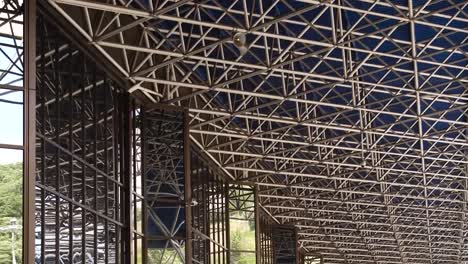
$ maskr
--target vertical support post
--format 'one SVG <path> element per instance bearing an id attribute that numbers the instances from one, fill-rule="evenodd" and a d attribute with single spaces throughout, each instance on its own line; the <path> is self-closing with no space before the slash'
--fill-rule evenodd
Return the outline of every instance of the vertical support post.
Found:
<path id="1" fill-rule="evenodd" d="M 259 202 L 258 189 L 257 191 L 258 186 L 256 184 L 254 187 L 254 205 L 255 225 L 255 242 L 256 246 L 255 250 L 256 254 L 256 262 L 257 264 L 261 264 L 261 258 L 260 233 L 260 223 L 259 212 L 259 208 L 258 204 Z"/>
<path id="2" fill-rule="evenodd" d="M 230 263 L 231 248 L 230 241 L 230 221 L 229 202 L 229 185 L 228 183 L 224 183 L 225 191 L 225 201 L 226 221 L 226 245 L 225 243 L 227 250 L 227 263 Z"/>
<path id="3" fill-rule="evenodd" d="M 185 254 L 186 264 L 192 264 L 192 252 L 193 254 L 192 245 L 192 235 L 193 237 L 192 228 L 192 212 L 191 208 L 192 194 L 191 181 L 190 158 L 190 148 L 189 125 L 189 114 L 188 110 L 185 110 L 184 115 L 184 162 L 185 184 L 185 201 L 186 209 L 185 207 L 186 219 L 186 231 Z"/>
<path id="4" fill-rule="evenodd" d="M 122 181 L 123 183 L 123 214 L 123 222 L 125 223 L 126 227 L 123 228 L 123 264 L 130 264 L 132 259 L 131 245 L 132 241 L 132 235 L 131 198 L 132 194 L 131 167 L 131 142 L 130 140 L 132 131 L 130 126 L 131 110 L 131 106 L 129 102 L 129 97 L 128 93 L 124 93 L 121 97 L 122 103 L 122 107 L 124 110 L 123 116 L 121 120 L 123 123 L 122 140 L 123 144 L 122 149 L 122 156 L 121 160 L 123 167 Z"/>
<path id="5" fill-rule="evenodd" d="M 297 228 L 294 228 L 294 232 L 295 246 L 296 263 L 301 264 L 301 256 L 299 248 L 299 244 Z"/>
<path id="6" fill-rule="evenodd" d="M 140 153 L 141 159 L 141 181 L 142 197 L 144 198 L 142 201 L 142 232 L 144 236 L 142 240 L 142 256 L 143 254 L 142 260 L 144 264 L 148 263 L 147 262 L 148 246 L 147 240 L 148 240 L 147 232 L 148 234 L 147 227 L 147 209 L 148 207 L 146 197 L 147 197 L 146 190 L 146 163 L 147 165 L 146 156 L 146 151 L 144 142 L 146 142 L 146 136 L 144 132 L 146 128 L 145 127 L 145 122 L 140 122 L 141 126 L 140 131 L 140 149 L 141 155 Z M 141 106 L 141 110 L 140 115 L 141 120 L 144 120 L 146 112 L 143 106 Z"/>
<path id="7" fill-rule="evenodd" d="M 24 139 L 23 164 L 23 252 L 23 263 L 35 263 L 35 176 L 35 154 L 36 126 L 35 122 L 36 94 L 36 64 L 35 60 L 36 54 L 36 0 L 25 0 L 24 31 L 25 40 L 24 43 L 24 108 L 24 131 L 23 135 Z"/>

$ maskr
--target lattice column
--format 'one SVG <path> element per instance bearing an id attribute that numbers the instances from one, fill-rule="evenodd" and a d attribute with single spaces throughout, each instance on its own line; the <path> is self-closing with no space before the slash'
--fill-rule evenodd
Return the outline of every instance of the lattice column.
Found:
<path id="1" fill-rule="evenodd" d="M 148 263 L 184 263 L 186 258 L 185 252 L 186 238 L 186 212 L 185 183 L 184 158 L 184 140 L 185 120 L 183 111 L 174 111 L 155 108 L 143 108 L 141 120 L 142 129 L 142 160 L 143 164 L 142 171 L 144 185 L 146 233 L 146 243 L 148 250 Z"/>
<path id="2" fill-rule="evenodd" d="M 36 263 L 121 263 L 124 243 L 122 239 L 127 222 L 123 207 L 127 198 L 128 191 L 124 186 L 127 178 L 124 174 L 126 169 L 123 155 L 126 135 L 124 128 L 126 110 L 125 103 L 128 98 L 93 59 L 82 52 L 75 41 L 71 40 L 56 24 L 52 22 L 41 12 L 38 17 L 37 60 L 36 151 L 37 155 L 36 202 Z"/>

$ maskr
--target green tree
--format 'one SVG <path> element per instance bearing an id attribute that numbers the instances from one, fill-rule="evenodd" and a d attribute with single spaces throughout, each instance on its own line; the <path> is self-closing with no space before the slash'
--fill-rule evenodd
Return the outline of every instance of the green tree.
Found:
<path id="1" fill-rule="evenodd" d="M 22 163 L 16 163 L 14 164 L 0 165 L 0 228 L 4 228 L 10 226 L 10 221 L 15 217 L 17 226 L 22 226 L 22 190 L 23 182 Z M 0 263 L 12 263 L 11 248 L 11 232 L 0 232 Z M 17 263 L 22 263 L 22 245 L 21 241 L 22 235 L 20 229 L 15 235 L 15 254 Z"/>
<path id="2" fill-rule="evenodd" d="M 0 165 L 0 217 L 15 217 L 17 218 L 22 216 L 22 163 L 16 163 L 14 164 Z"/>

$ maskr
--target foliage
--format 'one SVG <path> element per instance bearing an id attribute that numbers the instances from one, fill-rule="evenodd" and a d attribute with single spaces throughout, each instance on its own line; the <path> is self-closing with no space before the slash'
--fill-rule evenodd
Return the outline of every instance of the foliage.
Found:
<path id="1" fill-rule="evenodd" d="M 8 227 L 12 218 L 16 218 L 16 223 L 18 226 L 22 226 L 22 163 L 16 163 L 14 164 L 0 165 L 0 228 Z M 0 232 L 0 263 L 12 263 L 11 250 L 11 246 L 12 234 L 8 230 L 7 232 Z M 20 229 L 15 235 L 15 253 L 17 264 L 22 263 L 22 256 L 21 252 L 22 246 L 21 239 L 22 235 Z"/>
<path id="2" fill-rule="evenodd" d="M 250 223 L 255 221 L 237 220 L 231 219 L 229 225 L 230 223 L 230 231 L 231 263 L 240 264 L 256 264 L 255 251 L 255 227 Z"/>
<path id="3" fill-rule="evenodd" d="M 0 165 L 0 217 L 21 217 L 22 213 L 22 163 L 16 163 L 14 164 Z"/>
<path id="4" fill-rule="evenodd" d="M 177 264 L 181 264 L 183 263 L 175 250 L 170 248 L 162 249 L 158 249 L 150 248 L 149 250 L 148 248 L 148 253 L 149 263 L 160 263 Z M 184 247 L 180 250 L 184 251 Z"/>

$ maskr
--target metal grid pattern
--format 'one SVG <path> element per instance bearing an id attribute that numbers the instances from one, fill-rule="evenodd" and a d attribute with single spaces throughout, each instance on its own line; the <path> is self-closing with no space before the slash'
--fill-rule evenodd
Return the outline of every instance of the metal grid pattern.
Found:
<path id="1" fill-rule="evenodd" d="M 283 226 L 277 225 L 272 227 L 273 230 L 272 235 L 272 241 L 274 253 L 275 263 L 280 264 L 292 264 L 297 263 L 297 234 L 295 228 L 292 226 Z"/>
<path id="2" fill-rule="evenodd" d="M 23 52 L 24 48 L 23 38 L 24 32 L 24 10 L 22 1 L 0 1 L 0 107 L 2 110 L 0 113 L 0 135 L 0 158 L 2 164 L 22 161 L 21 157 L 23 153 L 24 145 L 20 135 L 17 140 L 15 135 L 22 130 L 24 102 L 23 82 L 24 78 L 23 67 L 24 56 Z M 22 257 L 23 252 L 23 248 L 14 245 L 24 237 L 23 232 L 23 225 L 25 222 L 21 217 L 24 211 L 18 203 L 19 208 L 13 207 L 19 213 L 7 212 L 1 212 L 1 217 L 0 234 L 4 240 L 11 236 L 11 247 L 5 247 L 0 249 L 4 261 L 22 264 L 24 261 Z M 16 191 L 11 187 L 6 190 L 14 191 L 14 195 L 21 196 L 21 191 L 25 189 L 21 184 Z M 2 203 L 11 204 L 10 200 L 2 194 Z M 1 185 L 10 184 L 2 179 Z M 24 170 L 17 175 L 22 177 Z M 9 126 L 3 125 L 8 122 L 11 122 Z M 10 112 L 17 114 L 13 117 Z M 28 194 L 24 190 L 23 195 Z"/>
<path id="3" fill-rule="evenodd" d="M 258 242 L 259 253 L 258 255 L 260 259 L 259 263 L 263 263 L 267 264 L 271 263 L 280 264 L 291 264 L 296 263 L 303 264 L 314 263 L 306 260 L 313 260 L 317 258 L 312 259 L 310 255 L 305 255 L 305 248 L 298 248 L 298 240 L 297 231 L 294 226 L 286 225 L 280 225 L 272 219 L 271 215 L 260 210 L 258 213 L 258 220 L 260 223 L 259 227 Z M 321 264 L 320 262 L 316 264 Z"/>
<path id="4" fill-rule="evenodd" d="M 321 255 L 325 263 L 460 263 L 468 260 L 466 210 L 467 198 L 467 63 L 468 3 L 462 0 L 434 1 L 309 0 L 207 1 L 79 0 L 47 0 L 59 12 L 133 84 L 129 91 L 153 101 L 188 106 L 192 120 L 190 130 L 192 140 L 228 175 L 237 180 L 257 184 L 261 203 L 279 222 L 297 225 L 301 248 Z M 247 41 L 241 49 L 233 41 L 233 35 L 243 33 Z"/>
<path id="5" fill-rule="evenodd" d="M 143 195 L 145 199 L 144 213 L 145 221 L 145 241 L 148 252 L 148 263 L 185 263 L 186 259 L 185 245 L 186 239 L 186 203 L 185 184 L 184 137 L 185 120 L 183 111 L 171 111 L 147 108 L 143 108 L 141 120 L 142 142 L 142 173 L 144 184 Z"/>
<path id="6" fill-rule="evenodd" d="M 304 256 L 300 263 L 303 264 L 321 264 L 323 263 L 321 259 L 314 256 Z"/>
<path id="7" fill-rule="evenodd" d="M 145 232 L 146 220 L 146 212 L 144 209 L 146 201 L 144 196 L 145 182 L 141 174 L 142 164 L 141 148 L 142 144 L 142 137 L 141 133 L 142 129 L 141 114 L 141 107 L 133 100 L 131 100 L 129 114 L 129 127 L 131 130 L 130 138 L 131 144 L 130 162 L 131 166 L 131 180 L 129 183 L 128 187 L 131 191 L 130 203 L 131 227 L 131 243 L 130 248 L 132 257 L 131 259 L 131 263 L 147 263 L 147 257 L 145 253 L 146 247 L 146 236 Z"/>
<path id="8" fill-rule="evenodd" d="M 228 203 L 229 188 L 227 183 L 220 172 L 204 159 L 198 149 L 192 147 L 191 156 L 191 163 L 192 199 L 191 203 L 192 217 L 192 223 L 194 235 L 193 250 L 193 259 L 194 263 L 209 263 L 220 264 L 231 263 L 229 259 L 229 234 L 228 230 L 229 226 Z"/>
<path id="9" fill-rule="evenodd" d="M 257 257 L 256 251 L 258 247 L 257 236 L 258 221 L 256 216 L 257 212 L 257 199 L 254 187 L 236 184 L 230 184 L 229 187 L 228 203 L 229 227 L 230 227 L 228 231 L 230 240 L 229 243 L 230 247 L 229 249 L 230 259 L 232 263 L 242 263 L 247 260 L 242 260 L 242 256 L 248 257 L 249 261 L 257 263 L 256 259 Z M 242 229 L 246 229 L 255 234 L 255 243 L 247 247 L 243 247 L 239 244 L 244 244 L 249 245 L 249 239 L 247 233 L 236 234 L 240 225 Z M 234 243 L 240 243 L 237 245 Z"/>
<path id="10" fill-rule="evenodd" d="M 24 10 L 22 1 L 0 1 L 0 59 L 2 62 L 0 65 L 0 89 L 17 90 L 23 90 L 23 34 L 23 14 Z M 3 90 L 0 96 L 5 97 L 1 102 L 6 102 L 7 97 Z"/>
<path id="11" fill-rule="evenodd" d="M 258 213 L 259 228 L 258 233 L 258 247 L 257 251 L 258 251 L 259 262 L 263 264 L 274 264 L 274 255 L 272 239 L 272 232 L 273 232 L 272 228 L 275 223 L 274 223 L 272 218 L 262 210 L 259 210 Z"/>
<path id="12" fill-rule="evenodd" d="M 125 188 L 128 177 L 124 177 L 125 165 L 124 151 L 125 137 L 124 121 L 125 107 L 124 102 L 128 99 L 106 74 L 53 24 L 40 12 L 37 22 L 37 54 L 36 157 L 36 212 L 35 263 L 119 263 L 123 261 L 125 231 L 127 226 L 125 207 L 127 192 Z"/>
<path id="13" fill-rule="evenodd" d="M 4 112 L 15 111 L 15 117 L 21 116 L 23 112 L 24 68 L 23 40 L 24 32 L 24 17 L 23 19 L 24 10 L 22 1 L 0 1 L 0 105 Z M 0 123 L 3 124 L 0 130 L 0 150 L 2 153 L 2 162 L 17 162 L 23 149 L 23 142 L 21 137 L 13 136 L 22 129 L 22 119 L 17 120 L 11 115 L 5 113 L 1 113 L 0 118 Z M 8 125 L 4 123 L 12 122 Z"/>

